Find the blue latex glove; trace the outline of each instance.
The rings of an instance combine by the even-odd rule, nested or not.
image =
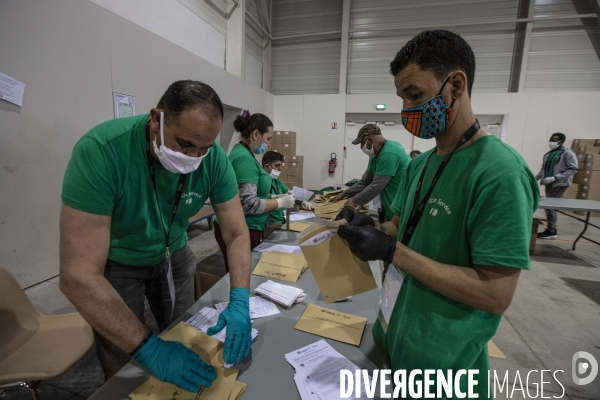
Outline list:
[[[150,372],[160,380],[166,382],[170,382],[190,392],[198,393],[200,387],[209,387],[216,376],[216,369],[212,366],[207,365],[192,351],[185,347],[182,343],[173,341],[165,341],[154,335],[149,339],[132,357],[150,370]]]
[[[226,309],[220,315],[217,324],[206,331],[208,335],[215,335],[227,325],[226,337],[224,349],[224,359],[227,364],[232,364],[239,363],[249,352],[251,344],[251,325],[249,309],[249,299],[250,293],[247,288],[233,288],[230,292],[230,301]]]

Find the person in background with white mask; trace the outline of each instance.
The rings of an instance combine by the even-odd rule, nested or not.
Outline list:
[[[273,151],[268,151],[263,156],[262,161],[262,165],[265,171],[269,174],[272,179],[270,193],[272,199],[275,196],[280,197],[281,195],[290,194],[290,190],[280,178],[280,176],[283,166],[284,160],[284,156],[280,153]],[[270,212],[267,221],[267,225],[286,222],[283,209],[277,209]],[[300,205],[307,210],[312,210],[311,202],[295,200],[295,204]]]
[[[378,126],[373,124],[366,124],[360,129],[357,138],[351,143],[355,145],[360,144],[363,153],[369,157],[368,167],[362,178],[348,189],[334,197],[333,202],[348,198],[344,206],[352,207],[361,206],[368,203],[378,195],[380,195],[382,207],[385,215],[384,221],[390,221],[393,216],[391,205],[395,197],[407,167],[411,160],[402,145],[397,142],[384,139]]]
[[[545,186],[546,197],[553,198],[560,198],[573,181],[573,177],[576,173],[578,169],[578,160],[576,155],[571,149],[564,147],[566,136],[562,133],[554,133],[551,137],[549,143],[550,151],[543,156],[543,164],[541,169],[536,176],[536,180],[541,180],[541,184]],[[552,210],[546,209],[547,221],[547,229],[537,234],[537,238],[548,239],[557,239],[557,215],[556,210]]]
[[[229,159],[234,169],[243,210],[250,238],[250,249],[254,248],[260,243],[267,219],[270,211],[294,207],[295,198],[293,194],[287,194],[276,199],[271,199],[270,193],[272,181],[272,177],[264,170],[254,156],[265,153],[273,136],[273,124],[267,116],[259,113],[251,114],[248,110],[244,110],[242,114],[237,116],[233,123],[235,130],[241,134],[241,141],[234,145],[229,155]],[[226,271],[229,271],[228,255],[229,243],[225,241],[221,232],[221,221],[217,219],[214,225],[215,237],[224,256]]]
[[[193,392],[210,385],[215,378],[215,369],[202,361],[194,352],[177,342],[165,341],[157,337],[144,323],[144,298],[146,298],[161,331],[165,329],[194,303],[194,275],[196,271],[196,259],[187,242],[188,220],[210,200],[221,223],[223,236],[227,240],[232,269],[230,276],[231,288],[229,305],[209,334],[214,334],[227,326],[224,358],[227,363],[238,363],[250,352],[251,328],[249,312],[250,241],[238,195],[234,172],[223,150],[215,140],[221,129],[223,117],[223,107],[218,95],[209,85],[196,81],[187,80],[173,82],[149,114],[111,120],[94,127],[79,140],[74,149],[64,177],[60,223],[60,288],[93,328],[97,353],[107,380],[133,357],[159,379]]]

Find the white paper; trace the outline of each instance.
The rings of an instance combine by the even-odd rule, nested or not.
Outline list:
[[[301,250],[299,246],[295,246],[285,245],[267,242],[264,242],[259,245],[253,249],[253,251],[262,252],[266,252],[277,251],[285,253],[293,253],[302,254]]]
[[[296,199],[302,201],[307,201],[314,196],[314,192],[298,187],[294,186],[292,190],[292,191],[295,195]]]
[[[17,105],[22,106],[22,102],[24,93],[25,83],[19,81],[4,74],[0,73],[0,99],[2,99]]]
[[[306,297],[306,294],[301,291],[303,290],[292,286],[277,283],[270,280],[258,286],[254,291],[254,293],[264,296],[287,307],[288,307],[295,303],[303,301]]]
[[[279,314],[280,312],[279,310],[273,302],[259,297],[251,297],[249,303],[250,314],[250,318],[253,319],[264,317],[272,315]],[[224,302],[222,303],[215,304],[215,308],[221,313],[227,306],[230,302]]]
[[[129,95],[113,92],[114,104],[114,108],[115,118],[128,117],[135,115],[135,97]]]
[[[360,368],[331,347],[325,340],[321,340],[312,344],[286,354],[285,358],[295,369],[301,386],[305,385],[314,390],[322,400],[331,400],[340,398],[340,371],[344,369],[352,371],[360,370]],[[366,395],[363,387],[361,387],[361,394],[366,400]]]
[[[205,307],[199,311],[185,322],[193,326],[205,333],[207,333],[207,330],[217,324],[220,313],[217,310]],[[214,335],[212,337],[224,343],[226,338],[226,327],[221,330],[221,331]],[[252,328],[251,335],[253,341],[257,337],[258,333],[256,329]]]
[[[315,218],[315,216],[314,212],[297,212],[299,213],[294,213],[290,214],[290,222],[293,222],[311,218]]]

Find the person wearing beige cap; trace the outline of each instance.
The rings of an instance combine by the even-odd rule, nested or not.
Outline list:
[[[361,180],[345,191],[336,196],[332,201],[340,201],[345,198],[349,198],[344,205],[353,207],[366,204],[380,194],[381,202],[385,216],[385,221],[390,221],[393,216],[391,206],[402,180],[402,176],[411,160],[402,145],[397,142],[384,139],[378,126],[373,124],[366,124],[360,129],[357,137],[352,143],[356,145],[360,144],[363,153],[370,157],[367,169]]]

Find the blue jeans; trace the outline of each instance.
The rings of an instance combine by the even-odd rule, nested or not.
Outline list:
[[[142,267],[129,266],[108,260],[105,267],[104,275],[134,314],[144,323],[144,299],[147,298],[152,312],[157,322],[160,331],[162,331],[187,310],[194,302],[194,275],[196,271],[196,257],[187,243],[184,247],[171,255],[172,268],[176,297],[175,305],[171,316],[171,304],[164,262],[152,266]],[[96,344],[96,352],[107,380],[117,372],[130,360],[130,356],[125,352],[94,330],[94,336]]]
[[[546,209],[547,223],[547,229],[552,232],[555,232],[557,229],[557,215],[556,210],[552,210]],[[564,193],[568,187],[567,186],[559,187],[546,186],[545,191],[546,193],[546,197],[551,198],[560,198]]]

